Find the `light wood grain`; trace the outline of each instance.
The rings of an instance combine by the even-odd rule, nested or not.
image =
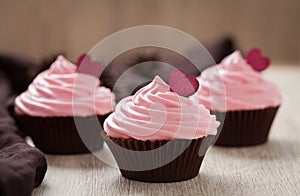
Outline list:
[[[231,148],[213,147],[206,156],[199,175],[195,178],[188,181],[177,183],[154,184],[125,180],[120,174],[118,170],[104,164],[92,155],[60,156],[47,156],[49,167],[45,178],[41,186],[36,189],[32,195],[64,195],[68,196],[87,195],[300,195],[300,119],[299,121],[300,97],[299,85],[300,83],[300,68],[283,66],[279,67],[274,66],[264,73],[265,77],[277,84],[283,95],[284,101],[274,122],[268,144],[259,146],[243,148]]]

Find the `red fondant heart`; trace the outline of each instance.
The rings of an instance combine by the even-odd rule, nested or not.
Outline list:
[[[83,54],[79,56],[77,60],[76,65],[79,67],[80,64],[82,63],[83,59],[87,57],[88,58],[89,58],[87,54]]]
[[[251,65],[253,69],[260,72],[264,70],[270,65],[270,61],[269,58],[265,57],[262,56],[260,49],[256,48],[255,48],[251,50],[247,53],[247,63]]]
[[[77,63],[77,67],[78,65],[77,72],[79,73],[83,73],[91,75],[98,77],[100,74],[102,70],[102,66],[100,62],[96,61],[92,61],[90,57],[86,54],[83,54],[78,58]]]
[[[173,71],[172,71],[170,75],[169,76],[169,81],[170,91],[172,92],[176,92],[178,95],[187,97],[193,94],[197,91],[199,87],[199,83],[195,76],[186,76],[184,72],[184,71],[177,69]]]

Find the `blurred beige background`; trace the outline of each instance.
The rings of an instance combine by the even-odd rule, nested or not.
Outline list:
[[[71,60],[75,60],[77,56],[90,49],[99,41],[113,32],[132,26],[148,24],[159,24],[174,27],[189,33],[203,43],[209,42],[221,36],[228,35],[234,38],[237,47],[245,51],[254,46],[261,47],[266,55],[270,56],[275,64],[300,64],[300,28],[299,24],[300,14],[300,0],[254,0],[250,1],[238,0],[212,0],[208,1],[200,0],[90,0],[86,1],[70,0],[0,0],[0,51],[11,52],[30,56],[37,60],[58,52],[64,52]]]

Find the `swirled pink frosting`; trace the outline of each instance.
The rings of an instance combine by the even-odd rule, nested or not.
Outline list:
[[[138,91],[135,95],[123,99],[117,104],[115,112],[108,117],[104,123],[104,129],[108,136],[115,138],[123,138],[125,139],[132,138],[143,141],[148,140],[168,140],[173,138],[180,139],[193,139],[216,134],[219,123],[214,115],[210,115],[210,111],[202,105],[197,104],[185,97],[180,96],[174,92],[170,92],[170,88],[160,77],[156,76],[152,82]]]
[[[100,82],[98,78],[89,74],[76,73],[77,66],[70,62],[62,56],[59,56],[49,69],[39,74],[29,86],[27,90],[20,95],[15,100],[15,110],[17,114],[22,115],[45,117],[51,117],[58,116],[62,117],[67,116],[87,116],[96,114],[103,115],[113,111],[115,104],[115,96],[110,90],[104,87],[100,87]]]
[[[279,106],[282,102],[282,98],[280,93],[276,86],[270,82],[266,81],[259,72],[255,71],[246,61],[241,55],[240,51],[236,51],[227,57],[219,64],[204,70],[198,78],[201,87],[199,89],[196,94],[196,98],[199,102],[211,110],[218,111],[229,111],[246,110],[263,109],[269,107]]]

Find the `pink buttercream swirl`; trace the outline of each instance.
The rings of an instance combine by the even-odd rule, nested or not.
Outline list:
[[[196,94],[196,98],[200,104],[204,104],[208,109],[216,111],[227,111],[246,110],[263,109],[269,107],[274,107],[280,105],[282,100],[281,94],[275,85],[263,79],[262,75],[251,67],[241,55],[240,51],[236,51],[227,57],[219,64],[204,70],[198,78],[201,87],[199,89]]]
[[[216,134],[219,123],[214,115],[210,115],[210,111],[202,105],[196,104],[187,98],[180,96],[174,92],[170,92],[170,88],[160,77],[156,76],[152,82],[138,91],[134,96],[130,96],[123,99],[117,104],[115,111],[108,117],[104,123],[104,129],[108,136],[127,139],[132,138],[144,141],[147,140],[153,140],[186,139],[194,139]]]
[[[96,77],[88,74],[76,73],[77,66],[70,62],[62,56],[59,56],[49,69],[39,74],[29,86],[27,90],[20,95],[15,100],[15,110],[17,114],[24,115],[44,117],[65,116],[87,116],[96,114],[103,115],[113,111],[115,103],[114,101],[115,97],[110,90],[104,87],[100,87],[100,80]],[[76,104],[76,110],[72,107]]]

